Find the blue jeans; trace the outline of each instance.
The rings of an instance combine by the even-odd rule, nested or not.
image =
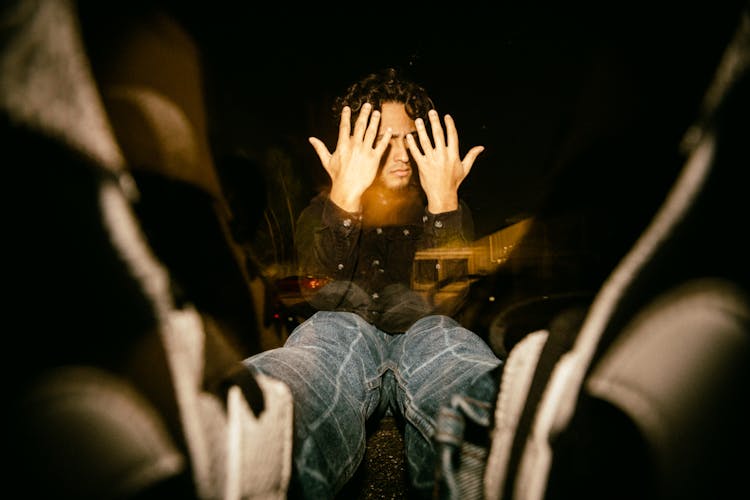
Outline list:
[[[404,441],[408,473],[414,493],[431,496],[435,480],[436,453],[433,441],[438,413],[441,407],[450,404],[451,396],[471,389],[472,396],[494,401],[497,389],[492,371],[502,363],[482,339],[447,316],[427,316],[414,323],[404,334],[392,335],[382,332],[354,313],[322,311],[316,313],[294,330],[283,347],[263,352],[244,361],[248,367],[283,381],[289,386],[294,398],[294,469],[292,489],[298,488],[302,497],[319,499],[332,498],[352,477],[364,456],[366,441],[366,420],[382,416],[388,409],[405,420]]]

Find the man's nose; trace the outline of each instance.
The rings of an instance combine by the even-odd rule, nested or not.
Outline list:
[[[398,161],[405,162],[409,162],[409,156],[408,147],[404,139],[399,138],[399,139],[392,141],[391,145],[394,159]]]

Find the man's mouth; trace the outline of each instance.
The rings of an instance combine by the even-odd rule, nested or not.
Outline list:
[[[399,177],[406,177],[410,175],[411,169],[407,168],[398,168],[400,169],[395,169],[390,171],[390,174]]]

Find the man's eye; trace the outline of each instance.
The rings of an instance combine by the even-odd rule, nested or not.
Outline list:
[[[411,135],[417,143],[419,145],[418,137],[417,137],[415,133],[408,133],[401,137],[400,137],[396,139],[402,141],[402,142],[405,147],[408,146],[408,142],[407,138]]]

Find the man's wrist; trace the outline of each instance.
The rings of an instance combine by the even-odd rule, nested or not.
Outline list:
[[[341,194],[332,191],[329,195],[329,200],[338,206],[338,207],[347,212],[354,213],[361,211],[361,196],[353,196],[349,195]]]
[[[427,210],[432,214],[438,214],[458,210],[459,206],[457,197],[455,200],[428,200]]]

